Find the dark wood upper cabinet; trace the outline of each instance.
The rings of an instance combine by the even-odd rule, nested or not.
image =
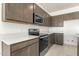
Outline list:
[[[64,21],[72,20],[79,19],[79,15],[78,17],[79,13],[79,10],[78,12],[74,12],[67,14],[63,14],[63,17]]]
[[[59,16],[54,16],[50,17],[52,18],[52,26],[55,27],[63,27],[64,26],[63,21],[63,15],[57,15]]]
[[[22,21],[23,19],[23,4],[21,3],[6,3],[5,6],[5,19],[8,20],[8,19],[11,20],[9,19],[13,20],[17,20]]]
[[[43,24],[42,22],[41,26],[51,26],[51,20],[50,15],[37,5],[38,4],[32,3],[5,3],[5,19],[8,20],[14,20],[28,23],[33,24],[33,13],[35,13],[37,15],[41,16],[43,19]]]
[[[10,11],[12,9],[10,8],[9,4],[6,3],[5,5],[3,4],[3,8],[5,6],[5,11],[3,11],[3,13],[5,12],[5,22],[7,19],[13,19],[12,12]],[[3,16],[4,16],[4,13]],[[3,9],[4,10],[4,9]]]
[[[11,20],[22,21],[28,23],[33,23],[33,3],[5,3],[5,19],[7,20]]]
[[[24,20],[23,18],[24,21],[29,23],[33,23],[33,3],[25,3],[23,4],[24,8],[24,15],[23,13]]]
[[[36,4],[34,4],[34,12],[35,14],[40,16],[43,17],[43,24],[40,25],[47,26],[51,26],[51,22],[50,24],[51,20],[50,15],[41,8]]]
[[[47,16],[46,12],[36,4],[34,4],[34,13],[38,15],[43,17],[43,18]]]
[[[49,16],[44,18],[44,23],[43,24],[44,26],[48,26],[51,27],[52,26],[51,17]]]
[[[52,27],[63,27],[64,25],[64,21],[72,20],[79,19],[79,15],[78,17],[79,13],[79,12],[71,12],[73,13],[64,14],[56,16],[51,16],[52,20]]]

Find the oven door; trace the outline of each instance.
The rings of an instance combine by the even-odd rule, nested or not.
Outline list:
[[[48,46],[48,36],[42,36],[41,38],[40,36],[39,45],[39,51],[40,53],[44,51],[43,50],[47,48]]]

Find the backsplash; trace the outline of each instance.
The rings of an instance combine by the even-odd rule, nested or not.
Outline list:
[[[49,30],[49,32],[56,33],[63,33],[63,27],[50,27]]]
[[[23,24],[13,23],[5,22],[1,22],[0,25],[0,33],[6,33],[4,34],[8,33],[6,34],[11,33],[26,33],[27,34],[29,28],[36,28],[40,29],[40,32],[44,33],[49,31],[49,28],[47,27],[34,25],[28,24]]]

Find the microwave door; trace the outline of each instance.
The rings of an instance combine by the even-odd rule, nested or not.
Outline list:
[[[42,24],[43,22],[43,18],[37,15],[35,15],[34,22],[36,24]]]

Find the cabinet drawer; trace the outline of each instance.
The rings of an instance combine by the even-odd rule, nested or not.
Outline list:
[[[28,56],[29,53],[28,48],[29,47],[25,47],[25,48],[20,49],[11,53],[11,56]]]
[[[32,44],[39,41],[39,39],[37,37],[36,39],[32,39],[27,41],[19,42],[21,43],[12,44],[11,47],[11,52],[15,51],[19,49],[23,48]]]
[[[15,51],[11,53],[11,56],[39,56],[39,43],[37,42],[35,43],[34,43],[31,45],[23,48]]]

